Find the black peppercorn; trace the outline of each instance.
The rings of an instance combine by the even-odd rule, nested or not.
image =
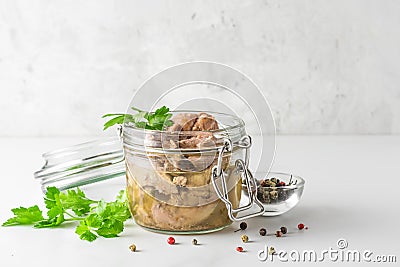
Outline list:
[[[245,222],[241,222],[240,224],[240,228],[241,230],[245,230],[247,227],[247,223]]]
[[[287,233],[287,228],[284,226],[283,226],[280,228],[282,233],[285,234]]]
[[[259,233],[261,236],[265,236],[267,233],[266,229],[265,228],[261,228],[259,231]]]
[[[239,226],[240,228],[240,229],[233,231],[236,232],[240,230],[245,230],[247,227],[247,223],[245,222],[241,222]]]
[[[257,191],[257,199],[263,202],[265,201],[264,198],[263,193],[261,191]]]

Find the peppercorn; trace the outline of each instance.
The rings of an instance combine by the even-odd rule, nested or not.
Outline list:
[[[276,183],[272,181],[270,181],[266,184],[270,187],[276,187]]]
[[[244,243],[247,243],[249,239],[247,235],[242,235],[241,238]]]
[[[243,252],[243,247],[240,247],[240,246],[236,248],[236,251],[241,252]]]
[[[286,187],[293,184],[293,181],[291,180],[287,183],[275,177],[269,179],[264,179],[257,181],[257,198],[264,204],[273,204],[283,202],[289,199],[294,193],[295,189]]]
[[[287,228],[284,226],[283,226],[279,229],[281,229],[282,234],[286,234],[287,232]]]
[[[263,202],[265,201],[264,198],[264,196],[262,192],[261,191],[257,191],[257,199]]]
[[[259,231],[259,233],[261,236],[265,236],[267,234],[267,230],[265,228],[261,228]]]
[[[129,246],[129,249],[133,252],[137,251],[136,250],[136,245],[132,244]]]
[[[282,232],[280,231],[276,231],[276,237],[282,237]]]
[[[193,239],[192,242],[193,245],[197,245],[198,243],[199,242],[195,239]]]
[[[277,253],[276,252],[275,248],[271,246],[270,248],[269,246],[269,251],[268,251],[270,255]]]
[[[173,237],[169,237],[167,240],[168,244],[172,245],[175,244],[175,239]]]
[[[276,200],[278,197],[278,191],[274,190],[275,191],[272,191],[269,193],[272,200]]]
[[[269,190],[268,192],[267,190],[263,192],[263,199],[264,201],[262,202],[269,204],[271,202],[270,197]]]
[[[278,191],[278,200],[280,201],[284,201],[288,199],[288,197],[287,190],[281,189]]]
[[[247,223],[245,222],[241,222],[239,226],[240,228],[240,229],[233,231],[236,232],[240,230],[245,230],[247,227]]]
[[[302,223],[298,224],[298,228],[299,230],[303,230],[304,229],[304,225],[305,224]]]

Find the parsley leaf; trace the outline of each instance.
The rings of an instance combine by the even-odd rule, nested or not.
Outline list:
[[[78,221],[79,223],[75,231],[79,235],[80,239],[91,242],[102,236],[107,238],[116,237],[124,230],[124,222],[131,217],[127,202],[126,192],[123,190],[120,191],[114,202],[105,202],[104,200],[96,201],[87,198],[83,191],[78,188],[75,190],[68,190],[65,192],[60,192],[56,187],[48,187],[44,199],[47,210],[47,218],[43,217],[42,212],[37,205],[29,208],[20,207],[12,210],[15,216],[3,223],[3,226],[9,226],[26,224],[30,224],[37,228],[43,228],[56,227],[65,222],[69,222]]]
[[[64,214],[65,211],[60,199],[60,191],[55,187],[48,187],[46,193],[44,200],[46,205],[46,208],[48,208],[47,215],[49,219],[34,225],[35,228],[41,228],[58,226],[59,225],[65,221]]]
[[[80,237],[81,240],[85,240],[91,242],[97,239],[97,235],[96,235],[91,231],[89,226],[87,225],[85,221],[81,221],[81,222],[77,228],[76,227],[75,233],[77,233]]]
[[[97,239],[97,235],[93,233],[92,228],[96,228],[100,227],[102,222],[100,217],[96,214],[90,214],[90,215],[80,222],[75,231],[80,237],[80,239],[89,241],[90,242],[95,241],[93,240]]]
[[[87,237],[93,237],[94,233],[97,233],[97,235],[107,238],[117,237],[124,229],[124,222],[131,216],[128,208],[127,207],[126,201],[124,201],[125,194],[124,192],[119,194],[116,201],[108,203],[102,200],[99,201],[97,206],[92,212],[86,219],[82,221],[76,230],[76,233],[80,235],[80,238],[86,240]]]
[[[102,223],[101,227],[96,230],[97,234],[99,234],[101,236],[108,238],[117,237],[119,233],[120,233],[123,231],[124,227],[123,222],[119,220],[115,219],[105,219]]]
[[[115,116],[104,124],[104,126],[103,130],[105,130],[110,127],[116,124],[122,124],[125,122],[123,121],[130,122],[135,122],[135,120],[132,115],[128,114],[107,114],[103,116],[101,117],[103,118],[108,117],[112,117]]]
[[[44,220],[42,213],[42,212],[37,205],[27,208],[23,207],[17,208],[15,208],[11,210],[15,216],[9,219],[1,225],[3,226],[24,225],[35,223],[39,221]]]
[[[169,109],[165,105],[154,112],[149,112],[143,111],[134,107],[131,108],[137,112],[137,113],[133,115],[129,114],[107,114],[101,117],[103,118],[108,117],[115,117],[107,121],[104,125],[104,130],[116,124],[122,124],[125,122],[130,122],[134,124],[138,128],[153,130],[162,130],[166,127],[173,125],[173,121],[169,119],[173,116],[172,115]]]
[[[60,192],[56,187],[48,187],[46,191],[45,198],[44,198],[46,206],[46,208],[50,209],[56,206],[57,206],[56,195],[57,196],[59,196]],[[59,199],[58,197],[57,198]]]
[[[67,194],[60,194],[60,200],[64,209],[71,209],[77,216],[81,216],[89,212],[90,210],[90,205],[96,202],[85,197],[85,193],[78,188],[76,189],[78,190],[67,190]]]

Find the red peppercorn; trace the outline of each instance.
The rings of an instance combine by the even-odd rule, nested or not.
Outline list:
[[[243,247],[240,247],[240,246],[236,248],[236,251],[241,252],[243,252]]]
[[[175,239],[173,237],[169,237],[167,240],[168,244],[172,245],[175,244]]]
[[[299,230],[303,230],[305,226],[303,225],[305,224],[302,223],[298,224],[298,228]]]
[[[276,237],[282,237],[282,232],[280,231],[276,231]]]
[[[285,186],[286,185],[285,182],[282,181],[278,184],[281,186]]]

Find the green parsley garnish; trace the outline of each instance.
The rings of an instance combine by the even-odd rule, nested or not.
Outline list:
[[[125,122],[129,122],[134,124],[137,128],[141,128],[151,130],[162,130],[166,127],[173,125],[173,121],[169,119],[173,116],[169,111],[171,111],[165,105],[154,112],[147,112],[133,107],[131,108],[138,113],[134,114],[135,115],[129,114],[106,114],[102,116],[102,118],[109,117],[114,117],[108,121],[104,125],[104,130],[116,124],[121,124]]]
[[[80,222],[75,231],[80,237],[80,239],[92,242],[100,236],[108,238],[116,237],[124,230],[124,222],[131,217],[128,207],[125,190],[124,192],[122,189],[114,202],[97,201],[89,199],[85,196],[84,192],[78,188],[75,190],[68,190],[64,193],[59,191],[56,187],[48,187],[44,200],[47,210],[47,218],[44,218],[42,212],[37,205],[27,208],[23,207],[12,209],[14,216],[2,224],[1,226],[32,225],[36,228],[43,228],[56,227],[66,222],[76,221]]]

